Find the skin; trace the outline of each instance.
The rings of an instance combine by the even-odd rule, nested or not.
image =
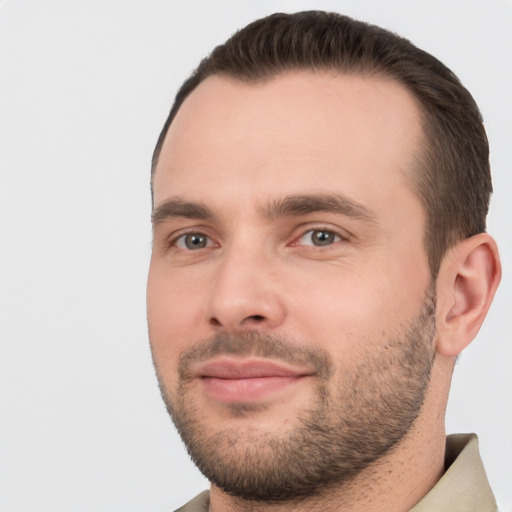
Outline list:
[[[401,85],[386,79],[323,73],[291,72],[258,84],[247,84],[216,76],[206,79],[185,101],[166,136],[154,178],[154,245],[148,281],[148,319],[153,356],[164,392],[175,393],[179,385],[179,358],[184,352],[219,333],[233,334],[250,331],[284,337],[299,344],[313,344],[338,363],[356,366],[370,353],[379,353],[394,334],[399,333],[419,314],[431,279],[424,243],[425,214],[408,178],[422,134],[420,113],[414,99]],[[398,446],[343,487],[305,500],[293,510],[407,511],[429,491],[442,473],[444,452],[444,414],[454,359],[477,332],[499,280],[499,263],[494,242],[484,233],[455,246],[444,259],[437,281],[437,332],[431,347],[436,354],[426,398],[419,417]],[[186,395],[201,413],[199,421],[211,433],[231,428],[249,442],[252,435],[285,434],[307,405],[315,400],[314,378],[306,378],[250,401],[249,413],[235,414],[234,404],[212,398],[201,379],[191,381]],[[294,196],[323,196],[335,194],[345,200],[345,210],[278,213],[270,206]],[[212,485],[210,506],[213,511],[244,510],[287,510],[286,504],[263,505],[234,498]],[[325,230],[336,235],[331,245],[315,247],[311,238],[312,230]],[[185,234],[200,233],[208,242],[202,249],[190,250]],[[182,207],[178,200],[207,208],[209,215]]]

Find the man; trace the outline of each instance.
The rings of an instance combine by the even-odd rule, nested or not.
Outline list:
[[[277,14],[251,24],[214,51],[181,87],[155,150],[152,175],[154,243],[148,283],[148,319],[152,351],[163,398],[194,462],[211,482],[210,493],[203,493],[179,510],[416,511],[496,510],[496,505],[479,458],[475,436],[445,437],[444,415],[455,358],[476,336],[501,277],[496,244],[484,229],[491,188],[487,141],[476,103],[451,72],[437,60],[392,33],[336,14],[309,12],[291,15]]]

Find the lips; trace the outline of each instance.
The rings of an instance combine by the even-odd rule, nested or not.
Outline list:
[[[241,359],[230,357],[223,357],[201,364],[194,373],[196,378],[200,379],[207,395],[222,402],[249,402],[272,398],[304,378],[311,375],[311,372],[304,368],[299,368],[269,360]]]

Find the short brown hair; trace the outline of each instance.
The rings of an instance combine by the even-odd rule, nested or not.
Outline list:
[[[460,240],[484,231],[492,185],[490,176],[488,143],[481,115],[475,101],[453,73],[436,58],[414,46],[410,41],[381,28],[335,13],[309,11],[292,14],[278,13],[256,21],[237,32],[225,43],[216,47],[183,84],[179,90],[159,138],[153,155],[152,169],[154,173],[166,133],[179,108],[190,93],[204,80],[211,75],[222,75],[246,82],[261,81],[290,70],[323,70],[389,77],[404,85],[416,99],[422,112],[424,139],[411,180],[412,185],[424,207],[427,219],[425,246],[433,279],[437,276],[440,263],[447,249]]]

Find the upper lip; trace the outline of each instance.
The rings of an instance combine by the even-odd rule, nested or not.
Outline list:
[[[274,377],[298,377],[313,374],[306,369],[267,359],[243,359],[231,357],[219,357],[200,364],[193,373],[196,377],[228,379],[244,379]]]

